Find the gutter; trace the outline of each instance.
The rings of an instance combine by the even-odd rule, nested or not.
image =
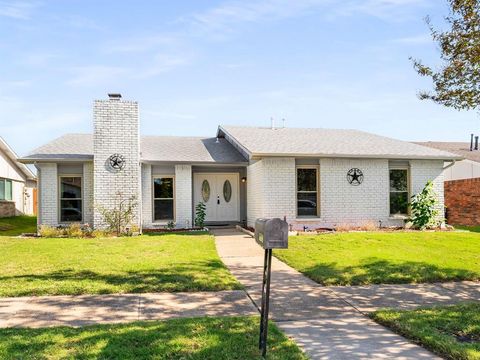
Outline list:
[[[455,165],[456,161],[455,159],[451,161],[450,164],[446,165],[448,166],[443,167],[443,170],[445,170]]]

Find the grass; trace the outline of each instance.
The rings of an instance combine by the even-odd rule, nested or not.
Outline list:
[[[276,256],[312,279],[324,285],[350,285],[440,282],[462,280],[480,280],[480,234],[465,232],[371,232],[369,233],[346,233],[306,236],[297,236],[289,238],[289,249],[275,251]]]
[[[36,233],[37,229],[37,218],[33,216],[14,216],[16,217],[0,218],[0,236],[17,236],[23,233]]]
[[[456,224],[455,229],[468,231],[472,232],[476,232],[479,233],[480,231],[480,226],[469,226],[457,225]]]
[[[213,235],[189,235],[165,234],[163,235],[114,238],[86,239],[58,238],[18,238],[0,237],[0,296],[9,296],[81,294],[95,294],[194,291],[216,291],[242,288],[222,263],[216,251]]]
[[[374,320],[388,327],[406,337],[420,344],[441,356],[449,359],[462,360],[467,360],[480,359],[480,303],[471,303],[452,306],[428,308],[409,311],[383,310],[376,312],[371,315]]]
[[[9,359],[116,359],[189,359],[193,360],[212,359],[244,360],[261,358],[258,348],[258,317],[226,317],[222,318],[196,318],[149,322],[139,322],[116,325],[99,325],[80,328],[63,327],[40,329],[0,329],[0,359]],[[267,355],[269,359],[302,360],[306,358],[297,346],[278,330],[272,323],[269,327],[269,349]]]

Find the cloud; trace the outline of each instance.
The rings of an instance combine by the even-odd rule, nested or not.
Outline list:
[[[420,7],[428,7],[432,4],[430,0],[351,0],[342,2],[333,10],[333,14],[339,16],[353,16],[358,14],[362,14],[382,19],[388,21],[403,21],[408,19],[412,16],[416,16],[412,9]]]
[[[37,2],[23,1],[0,1],[0,16],[7,17],[15,19],[26,20],[30,19],[32,13],[34,9],[41,5]]]
[[[67,81],[67,85],[72,85],[89,86],[112,81],[119,76],[125,75],[129,70],[123,67],[119,67],[99,65],[91,65],[89,66],[83,66],[71,68],[70,71],[74,73],[74,77]]]
[[[121,53],[140,52],[148,51],[158,47],[162,45],[172,45],[176,43],[178,39],[174,35],[160,34],[153,34],[155,35],[150,35],[127,38],[124,38],[117,42],[105,45],[104,50],[107,53],[113,53],[117,52]]]
[[[131,72],[132,77],[135,78],[142,79],[152,77],[171,71],[180,66],[186,65],[191,63],[191,57],[188,55],[182,55],[158,54],[154,56],[152,62],[146,66],[140,69],[136,69]]]
[[[413,36],[394,39],[392,42],[404,44],[409,44],[416,45],[416,44],[420,45],[428,43],[430,43],[433,41],[430,34],[422,34]]]

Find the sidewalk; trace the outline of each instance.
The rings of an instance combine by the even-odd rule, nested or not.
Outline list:
[[[271,297],[270,307],[271,317],[283,331],[300,345],[312,359],[438,359],[435,355],[403,338],[369,319],[364,314],[383,307],[407,308],[438,304],[451,304],[463,301],[480,300],[480,283],[469,282],[441,284],[357,286],[351,287],[324,287],[309,279],[274,257],[272,264]],[[252,238],[242,233],[218,229],[215,233],[218,253],[229,269],[246,288],[247,292],[257,307],[260,305],[263,261],[263,251]]]
[[[160,320],[185,317],[258,315],[258,312],[246,295],[244,291],[236,291],[177,293],[131,294],[97,295],[64,296],[21,297],[13,298],[0,298],[0,327],[25,327],[82,326],[91,324],[116,323],[145,320]]]

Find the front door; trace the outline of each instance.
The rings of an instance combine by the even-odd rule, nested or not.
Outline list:
[[[194,173],[194,208],[199,202],[203,202],[206,206],[206,222],[239,222],[239,177],[238,173]]]

